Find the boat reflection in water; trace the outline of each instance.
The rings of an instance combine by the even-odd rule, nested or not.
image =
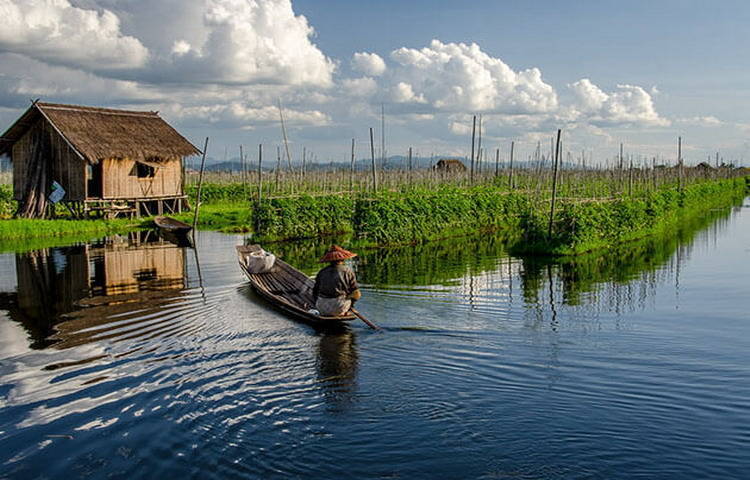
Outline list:
[[[66,348],[106,336],[107,324],[124,320],[118,314],[138,309],[142,318],[144,310],[152,309],[177,296],[187,285],[185,249],[161,239],[152,232],[134,232],[125,236],[114,236],[88,244],[44,249],[16,254],[17,292],[3,294],[9,316],[22,324],[29,334],[32,349],[49,347]]]
[[[358,359],[355,333],[343,326],[340,332],[327,331],[321,335],[318,349],[317,366],[319,381],[323,388],[323,394],[331,409],[344,409],[353,403],[356,389],[356,382]]]

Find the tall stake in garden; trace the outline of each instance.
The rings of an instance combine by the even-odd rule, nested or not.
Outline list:
[[[240,156],[240,162],[242,171],[241,176],[243,188],[243,196],[247,196],[247,172],[245,159],[242,145],[239,146]]]
[[[303,181],[306,175],[306,147],[303,147],[302,163],[301,174]]]
[[[355,140],[356,139],[352,138],[351,145],[351,154],[350,175],[349,188],[350,192],[353,192],[353,183],[355,168]]]
[[[282,130],[283,137],[285,148],[289,171],[293,172],[291,161],[291,157],[288,142],[287,134],[284,121],[281,102],[278,98],[278,105]]]
[[[279,188],[280,174],[281,162],[281,157],[280,148],[281,147],[277,146],[277,161],[275,171],[275,190],[276,194],[278,194]]]
[[[511,190],[514,189],[513,180],[513,170],[514,148],[514,141],[512,141],[511,144],[510,154],[509,171],[509,187]]]
[[[409,147],[408,154],[408,168],[409,170],[408,181],[410,187],[412,184],[412,147]]]
[[[385,140],[385,124],[384,105],[385,104],[381,103],[381,168],[385,171],[387,160],[386,161]]]
[[[681,135],[678,139],[678,154],[677,158],[678,164],[678,189],[681,191],[683,187],[683,161],[681,155]]]
[[[372,168],[373,192],[377,191],[377,176],[375,156],[374,148],[374,144],[373,129],[371,128],[369,129],[370,137],[371,152]]]
[[[259,144],[258,159],[258,169],[257,167],[258,181],[257,202],[260,203],[262,198],[262,144]]]
[[[548,239],[551,239],[552,232],[553,220],[555,208],[557,189],[557,185],[558,167],[560,151],[560,145],[561,129],[558,129],[557,134],[557,138],[554,159],[553,181],[552,188],[552,197],[551,201],[549,221],[548,230]]]
[[[495,173],[495,177],[496,179],[499,175],[499,148],[497,148],[496,151]]]
[[[205,164],[205,161],[209,137],[206,137],[202,154],[201,165],[199,175],[199,180],[197,193],[196,206],[194,214],[193,225],[193,230],[195,230],[198,221],[199,215],[199,211],[201,203],[202,184]]]
[[[473,118],[472,134],[471,145],[471,152],[470,175],[470,182],[472,185],[474,181],[475,157],[475,146],[476,124],[476,115],[474,115]]]
[[[482,116],[480,113],[479,117],[478,132],[477,155],[477,172],[481,177],[482,168],[481,164],[482,160]]]
[[[628,196],[632,196],[633,173],[633,160],[631,155],[629,166],[628,188]]]

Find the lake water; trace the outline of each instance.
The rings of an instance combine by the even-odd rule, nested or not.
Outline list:
[[[71,246],[0,255],[0,478],[186,478],[630,479],[749,478],[750,455],[750,208],[737,206],[691,223],[672,236],[565,263],[510,257],[501,239],[490,234],[414,247],[364,251],[356,267],[364,290],[359,310],[385,329],[375,333],[359,322],[343,330],[324,333],[275,313],[253,294],[236,263],[234,247],[246,238],[200,231],[197,251],[163,241],[148,232]],[[325,245],[317,241],[272,246],[289,262],[312,274]]]

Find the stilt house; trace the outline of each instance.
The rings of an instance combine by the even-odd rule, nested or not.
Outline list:
[[[108,216],[152,214],[181,211],[185,203],[183,162],[185,157],[200,154],[199,150],[182,136],[154,112],[131,111],[36,102],[0,137],[0,155],[9,154],[13,165],[14,197],[19,202],[18,217],[41,218],[49,215],[51,202],[61,204],[76,216],[88,216],[96,211]]]

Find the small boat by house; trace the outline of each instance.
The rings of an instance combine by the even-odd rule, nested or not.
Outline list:
[[[309,277],[280,259],[276,258],[268,270],[261,273],[253,273],[248,261],[249,256],[262,254],[263,251],[259,245],[236,246],[240,267],[249,280],[252,287],[256,293],[267,301],[276,309],[295,319],[321,326],[327,326],[340,325],[344,322],[355,320],[357,318],[353,313],[341,316],[323,316],[316,313],[312,291],[314,286],[314,281]]]
[[[158,216],[154,218],[154,223],[160,230],[177,235],[184,235],[188,233],[192,230],[192,226],[190,225],[170,217],[164,216]]]

